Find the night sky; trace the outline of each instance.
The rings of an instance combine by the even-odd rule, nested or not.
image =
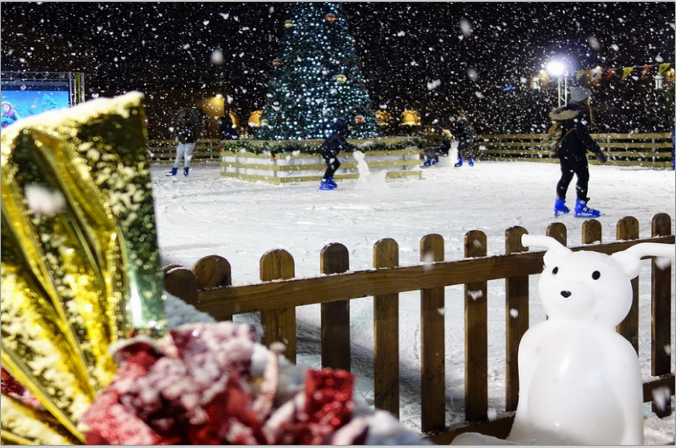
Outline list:
[[[347,2],[342,4],[361,60],[374,108],[387,105],[391,108],[417,107],[450,100],[461,91],[487,92],[492,88],[518,83],[536,74],[554,54],[569,54],[579,69],[604,68],[674,62],[674,3],[461,3],[441,2],[433,3]],[[218,86],[231,95],[239,108],[250,111],[263,107],[273,59],[281,52],[279,44],[287,17],[288,3],[195,2],[191,3],[75,3],[53,2],[24,3],[2,2],[2,70],[79,71],[87,72],[87,94],[111,96],[126,91],[155,87]],[[224,64],[215,66],[210,60],[214,50],[223,50]]]

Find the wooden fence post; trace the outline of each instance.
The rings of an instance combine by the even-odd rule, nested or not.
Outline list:
[[[638,354],[639,348],[639,279],[638,277],[631,280],[632,289],[633,291],[632,304],[629,312],[625,319],[617,327],[617,332],[626,338],[632,345]],[[636,218],[630,216],[622,218],[617,224],[616,231],[616,238],[618,241],[625,240],[634,240],[639,238],[639,223]]]
[[[295,307],[285,307],[274,310],[268,311],[261,311],[261,324],[265,331],[262,341],[264,345],[268,346],[276,341],[283,342],[286,346],[285,357],[292,363],[296,363],[296,312]],[[295,267],[293,257],[286,251],[281,249],[277,249],[266,252],[262,257],[260,261],[260,281],[283,280],[295,277]]]
[[[557,222],[549,225],[546,230],[546,235],[553,238],[563,245],[567,247],[567,229],[565,225],[561,223]]]
[[[196,277],[196,286],[198,290],[212,288],[220,288],[232,286],[231,266],[227,259],[216,255],[211,255],[199,259],[194,265],[192,270]],[[222,320],[232,320],[232,315],[225,315]]]
[[[487,352],[487,281],[465,284],[465,355],[466,359],[465,366],[465,407],[466,421],[483,421],[487,419],[487,409],[488,405],[487,388],[488,383],[487,374],[488,357]],[[464,256],[467,258],[487,256],[487,239],[485,233],[474,230],[467,233],[464,238]]]
[[[321,352],[322,366],[350,371],[350,300],[342,300],[334,302],[321,304]],[[339,243],[332,243],[327,245],[321,250],[320,259],[320,272],[324,274],[335,274],[349,271],[349,251],[345,246]]]
[[[193,306],[198,306],[198,299],[196,279],[195,275],[191,270],[181,267],[174,267],[166,270],[164,280],[164,289],[171,294],[181,299],[185,302]]]
[[[529,327],[529,276],[506,278],[506,284],[506,411],[512,411],[516,410],[518,402],[519,381],[518,370],[518,350],[521,339]],[[521,243],[521,236],[528,233],[524,227],[515,226],[506,230],[505,239],[505,246],[506,254],[525,252],[526,248]]]
[[[445,425],[445,298],[444,286],[434,288],[422,289],[420,302],[421,310],[421,428],[423,432],[444,429]],[[442,236],[437,234],[423,236],[420,243],[420,255],[422,263],[427,264],[444,260],[444,240]]]
[[[171,270],[175,268],[183,268],[183,266],[179,264],[173,263],[163,267],[162,269],[165,274],[169,272]]]
[[[373,299],[374,305],[374,383],[375,407],[390,412],[398,418],[399,414],[399,348],[398,307],[399,297],[398,293],[375,295]],[[381,268],[397,267],[399,263],[399,251],[398,244],[395,240],[387,238],[376,242],[374,249],[374,268]]]
[[[193,267],[193,271],[197,279],[197,284],[199,289],[228,287],[232,285],[231,266],[227,259],[216,255],[211,255],[202,258],[197,261]]]
[[[600,243],[602,242],[602,228],[601,223],[595,219],[591,219],[583,222],[581,232],[582,244],[592,244],[597,242]]]
[[[671,304],[671,277],[672,267],[659,268],[653,259],[651,273],[651,312],[652,316],[651,341],[651,375],[659,376],[671,373],[671,353],[673,349],[670,344],[671,328],[670,319],[672,315]],[[671,219],[668,214],[661,213],[654,216],[652,222],[652,237],[671,235]],[[654,402],[651,409],[660,417],[665,417],[671,414],[670,400],[666,400],[665,406],[656,406]]]

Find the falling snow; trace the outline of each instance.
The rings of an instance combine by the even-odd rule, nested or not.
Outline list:
[[[386,132],[398,133],[402,110],[411,109],[420,113],[423,126],[404,129],[411,133],[449,124],[460,106],[469,111],[478,133],[544,133],[550,124],[547,114],[556,103],[556,80],[550,76],[548,88],[539,76],[550,60],[564,56],[570,62],[568,83],[578,83],[578,75],[599,66],[604,70],[594,90],[595,133],[668,132],[673,125],[674,83],[667,78],[661,91],[654,88],[658,64],[674,64],[674,8],[670,2],[567,3],[508,2],[498,3],[464,2],[429,3],[345,2],[343,6],[359,64],[368,85],[372,107],[391,113],[392,121]],[[164,261],[192,265],[199,257],[217,252],[232,261],[235,282],[257,282],[258,257],[266,250],[284,246],[297,258],[297,275],[311,275],[316,263],[308,261],[329,239],[349,243],[354,269],[367,269],[373,241],[391,235],[402,245],[402,263],[419,264],[418,239],[423,233],[442,233],[454,258],[462,257],[462,233],[478,228],[488,228],[489,253],[504,244],[504,228],[518,224],[543,232],[551,217],[542,211],[550,204],[557,167],[538,163],[537,172],[512,164],[508,170],[478,163],[473,172],[449,170],[450,157],[434,172],[415,182],[387,182],[388,189],[361,190],[347,181],[328,201],[304,185],[275,187],[219,180],[216,167],[196,167],[190,183],[152,182],[157,199],[159,235]],[[85,98],[110,97],[136,89],[145,93],[149,139],[171,138],[176,111],[220,93],[220,101],[246,125],[252,112],[262,109],[269,97],[269,85],[284,35],[295,28],[285,26],[289,4],[198,2],[193,3],[95,2],[2,2],[2,69],[19,72],[80,71],[86,73]],[[638,168],[590,167],[594,202],[609,213],[601,218],[606,232],[623,216],[639,216],[642,234],[653,214],[663,210],[674,217],[673,174]],[[31,210],[45,214],[56,213],[63,205],[63,199],[45,189],[26,192]],[[650,443],[673,443],[673,413],[669,420],[657,420],[645,431]],[[314,316],[299,310],[300,332],[311,342],[318,332]],[[649,331],[641,333],[643,374],[649,377]],[[406,424],[416,428],[420,417],[411,402],[401,413]],[[438,312],[450,321],[463,313],[449,303]],[[460,366],[447,377],[452,390],[459,388]],[[571,240],[578,237],[580,222],[566,222]],[[355,357],[368,364],[368,350],[358,347]],[[309,351],[298,358],[314,363],[318,355]],[[657,258],[656,267],[665,269],[671,261]],[[200,318],[193,312],[174,308],[188,318]],[[503,302],[495,321],[504,321],[504,296]],[[649,75],[641,74],[641,66],[653,66]],[[331,67],[321,67],[324,76],[333,76]],[[651,196],[637,197],[650,184]],[[293,202],[279,195],[293,190]],[[475,301],[482,291],[469,292]],[[518,311],[510,308],[509,315],[516,319]],[[651,288],[642,284],[641,297]],[[655,398],[664,404],[663,390]],[[671,354],[672,342],[663,348]],[[451,356],[462,360],[460,351]],[[625,76],[624,68],[634,68]]]

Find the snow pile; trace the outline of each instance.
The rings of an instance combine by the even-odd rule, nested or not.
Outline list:
[[[170,329],[178,327],[184,324],[201,323],[215,323],[216,321],[213,317],[206,313],[200,312],[196,308],[173,295],[165,291],[164,293],[166,297],[165,302],[165,312],[167,320],[167,325]]]

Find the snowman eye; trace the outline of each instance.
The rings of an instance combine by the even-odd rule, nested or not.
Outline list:
[[[595,280],[597,280],[599,279],[601,275],[599,271],[594,271],[592,274],[592,278]]]
[[[555,275],[557,274],[559,269],[557,268],[559,267],[554,267],[552,271],[552,274]]]

